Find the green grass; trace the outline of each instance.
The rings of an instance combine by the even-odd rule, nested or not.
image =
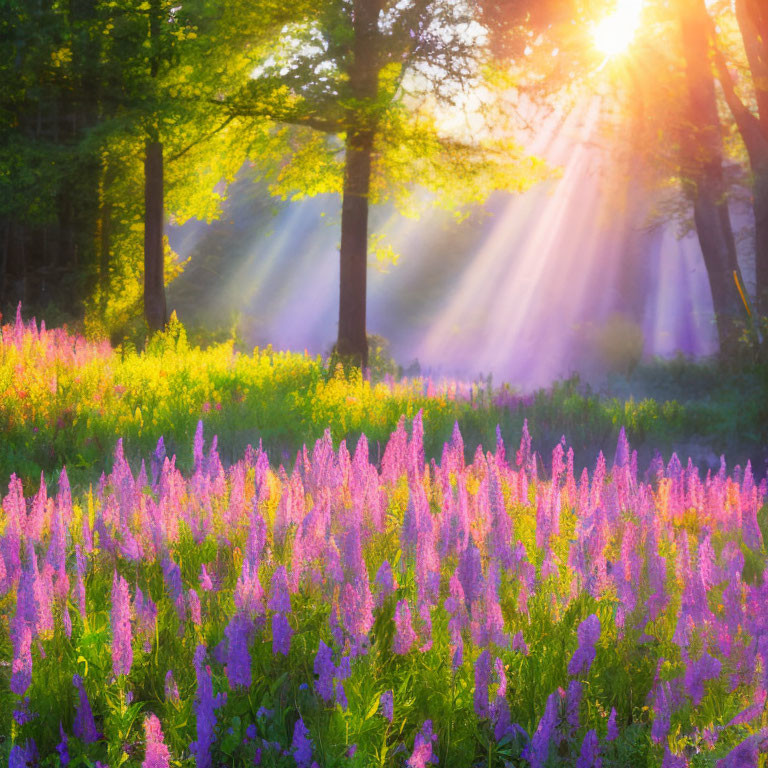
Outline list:
[[[217,434],[224,461],[234,461],[248,444],[263,442],[273,461],[290,463],[304,444],[312,444],[329,427],[336,443],[367,434],[375,460],[401,416],[412,418],[421,408],[424,419],[427,457],[438,459],[456,421],[460,426],[469,459],[479,445],[494,448],[498,423],[509,450],[517,444],[524,420],[528,420],[535,447],[548,467],[551,449],[564,435],[575,451],[577,467],[592,466],[599,449],[612,454],[621,425],[645,465],[657,450],[668,456],[674,450],[704,466],[715,466],[723,452],[731,463],[752,460],[759,476],[768,453],[768,368],[755,366],[732,370],[712,364],[660,363],[639,368],[630,378],[614,378],[594,390],[575,377],[523,397],[507,385],[496,387],[483,382],[454,395],[448,385],[427,396],[427,381],[417,378],[388,384],[367,382],[354,370],[346,372],[317,357],[259,349],[246,353],[236,351],[231,342],[203,348],[189,346],[181,324],[172,323],[168,332],[154,339],[143,352],[121,347],[113,350],[88,344],[81,338],[50,331],[38,338],[27,329],[19,346],[13,343],[13,327],[5,325],[0,353],[0,483],[15,473],[27,483],[39,481],[41,471],[51,480],[64,465],[74,481],[90,482],[109,469],[115,442],[122,437],[128,457],[147,456],[162,435],[169,452],[178,454],[181,467],[189,467],[192,439],[198,420],[203,419],[207,434]],[[77,342],[79,358],[70,351]]]

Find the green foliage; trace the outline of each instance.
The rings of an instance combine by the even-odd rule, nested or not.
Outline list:
[[[423,409],[428,457],[439,457],[456,420],[460,425],[469,457],[478,445],[495,446],[497,423],[508,445],[514,446],[526,417],[536,440],[534,448],[545,458],[563,434],[575,448],[577,463],[592,461],[598,450],[613,451],[618,431],[623,424],[644,462],[657,450],[669,454],[673,449],[715,468],[724,450],[732,461],[758,460],[768,440],[764,368],[729,371],[675,362],[639,368],[630,379],[615,379],[610,386],[619,396],[600,395],[574,378],[524,397],[505,385],[493,388],[490,383],[431,382],[423,378],[376,380],[396,373],[384,340],[372,338],[372,381],[365,380],[355,368],[345,373],[331,360],[258,348],[249,354],[236,350],[234,339],[202,348],[190,343],[181,324],[175,321],[144,348],[127,340],[114,350],[48,331],[39,339],[26,330],[21,349],[14,346],[12,327],[4,326],[0,358],[0,429],[0,473],[6,478],[13,472],[28,481],[38,481],[43,470],[49,478],[65,464],[70,475],[89,481],[108,468],[114,444],[122,436],[128,456],[147,455],[161,435],[182,466],[189,466],[191,442],[198,420],[219,437],[221,454],[228,461],[240,455],[247,444],[263,442],[273,455],[289,461],[303,444],[311,444],[329,427],[334,440],[352,443],[365,431],[376,457],[403,414],[409,419]],[[74,362],[70,354],[75,344],[84,358]]]
[[[383,380],[386,376],[392,379],[402,377],[402,370],[391,355],[389,343],[385,338],[379,335],[368,334],[369,354],[369,363],[368,367],[370,377],[373,382],[377,382]]]

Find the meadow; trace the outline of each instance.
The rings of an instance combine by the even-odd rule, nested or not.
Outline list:
[[[527,421],[512,435],[513,418],[560,419],[570,399],[585,442],[602,423],[608,435],[622,417],[647,438],[668,411],[667,429],[682,429],[694,419],[685,404],[617,402],[558,389],[526,399],[504,390],[415,381],[373,383],[306,356],[261,351],[241,356],[228,345],[191,349],[175,325],[145,353],[113,350],[60,330],[46,330],[20,320],[2,328],[3,468],[17,462],[23,475],[11,476],[0,519],[0,756],[12,766],[347,766],[666,766],[755,766],[768,745],[765,710],[768,662],[766,551],[768,486],[748,465],[705,472],[675,455],[640,466],[622,428],[612,450],[581,471],[565,438],[538,456]],[[62,457],[79,457],[52,482],[29,477]],[[319,429],[320,435],[294,453],[295,443]],[[235,454],[249,430],[255,442]]]
[[[121,437],[126,455],[134,464],[149,455],[161,435],[182,469],[193,469],[191,445],[199,419],[208,433],[217,435],[223,462],[230,464],[240,459],[248,445],[261,443],[274,464],[291,464],[304,445],[312,445],[328,428],[336,446],[344,438],[350,445],[366,434],[374,463],[380,462],[385,445],[403,415],[409,421],[422,411],[426,458],[438,458],[457,421],[470,458],[478,446],[495,445],[497,425],[506,436],[519,435],[527,418],[536,452],[545,457],[564,434],[574,449],[577,468],[592,467],[599,451],[613,451],[622,426],[645,467],[659,451],[667,457],[682,444],[703,468],[717,469],[722,451],[735,463],[761,465],[768,459],[768,367],[709,365],[674,360],[638,368],[631,377],[615,374],[605,393],[591,388],[574,377],[527,395],[485,379],[473,382],[396,377],[391,361],[380,356],[364,378],[356,368],[346,369],[318,356],[265,349],[242,350],[232,341],[202,347],[189,343],[184,327],[174,319],[140,351],[128,342],[114,349],[105,342],[93,342],[65,327],[50,330],[22,318],[20,305],[14,320],[0,328],[0,482],[6,484],[12,473],[27,483],[38,483],[42,471],[51,482],[65,466],[73,484],[86,486],[110,470],[115,443]]]

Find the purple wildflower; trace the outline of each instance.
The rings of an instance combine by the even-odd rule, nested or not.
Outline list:
[[[618,729],[616,722],[616,718],[617,714],[615,708],[612,708],[607,722],[607,730],[606,741],[613,741],[617,739],[619,734]]]
[[[20,696],[25,694],[31,683],[33,663],[31,651],[32,631],[29,623],[17,607],[17,612],[11,622],[11,637],[13,648],[13,658],[11,668],[11,682],[10,687],[12,692]]]
[[[662,763],[661,768],[686,768],[689,764],[684,755],[676,755],[671,752],[668,745],[665,745],[665,751]]]
[[[686,691],[695,705],[699,704],[704,695],[704,682],[719,677],[721,669],[721,664],[718,659],[705,652],[696,661],[689,661],[686,667],[684,681]]]
[[[259,580],[257,567],[251,567],[247,559],[243,561],[242,572],[235,587],[234,598],[235,605],[238,611],[242,611],[248,614],[252,617],[259,615],[263,612],[263,588]]]
[[[200,598],[195,589],[191,588],[188,591],[188,601],[190,610],[190,614],[193,624],[198,627],[202,625],[201,606]]]
[[[520,470],[528,471],[531,456],[531,437],[528,428],[527,418],[524,422],[519,450],[516,453],[516,462]]]
[[[249,648],[250,637],[253,632],[253,624],[247,615],[238,612],[233,617],[225,629],[225,635],[227,639],[227,676],[231,688],[239,686],[249,687],[251,683],[251,660]]]
[[[506,697],[507,685],[506,669],[502,659],[498,656],[494,662],[494,667],[496,678],[498,684],[497,693],[497,697]]]
[[[30,739],[22,745],[16,744],[11,748],[9,756],[8,768],[28,768],[28,766],[37,764],[38,752],[34,740]]]
[[[214,741],[214,731],[216,723],[215,709],[223,705],[223,699],[221,694],[214,696],[212,680],[210,669],[204,665],[206,653],[206,647],[202,644],[197,646],[194,659],[197,681],[197,692],[194,706],[197,723],[197,740],[190,745],[190,749],[195,758],[197,768],[211,768],[211,762],[210,749]]]
[[[70,757],[68,749],[68,738],[60,721],[60,731],[61,741],[56,745],[56,750],[59,755],[59,759],[62,766],[68,765],[70,761]]]
[[[472,635],[475,642],[480,648],[492,643],[505,648],[508,644],[508,637],[504,631],[504,621],[498,598],[497,585],[500,579],[498,567],[492,566],[485,581],[481,606],[476,606],[477,610],[473,607]]]
[[[656,743],[662,742],[666,737],[670,728],[671,706],[670,702],[671,696],[670,684],[665,681],[657,685],[653,706],[653,720],[651,734],[652,740]]]
[[[723,758],[717,762],[716,768],[758,768],[759,759],[759,755],[768,751],[768,729],[763,729],[748,738],[732,750]]]
[[[175,603],[183,596],[183,585],[180,567],[170,557],[166,556],[162,562],[162,568],[165,583],[169,593]]]
[[[178,687],[171,669],[169,669],[166,674],[164,684],[164,695],[166,701],[179,701],[179,694]]]
[[[315,688],[319,696],[326,702],[330,702],[333,697],[333,680],[336,671],[332,658],[332,649],[321,640],[319,644],[319,648],[314,661],[314,672],[318,678],[315,682]]]
[[[588,673],[596,654],[595,645],[599,639],[601,630],[599,619],[595,614],[590,614],[579,626],[577,630],[577,634],[579,646],[570,661],[568,667],[568,674],[575,675]]]
[[[433,742],[436,742],[437,736],[433,731],[432,720],[426,720],[423,724],[421,731],[417,734],[415,738],[413,751],[406,763],[407,768],[425,768],[428,763],[437,763],[437,756],[434,752],[434,747]]]
[[[343,711],[346,711],[348,707],[348,702],[344,686],[342,680],[336,680],[334,688],[335,696],[335,702],[340,706]]]
[[[100,739],[101,735],[97,730],[95,722],[88,697],[84,687],[83,681],[79,674],[73,675],[73,683],[78,690],[79,696],[79,702],[76,710],[73,730],[76,737],[87,743],[91,743]]]
[[[340,602],[344,627],[353,639],[357,648],[361,648],[367,644],[367,635],[373,625],[373,609],[374,605],[367,574],[363,565],[361,575],[354,577],[354,583],[345,583],[342,593],[342,598]]]
[[[134,611],[136,618],[136,634],[143,639],[144,652],[149,652],[156,632],[157,612],[157,606],[148,595],[145,597],[141,589],[137,587],[134,597]]]
[[[131,644],[130,602],[129,589],[126,580],[115,571],[113,578],[113,584],[111,596],[112,659],[114,675],[129,675],[132,664],[133,656]]]
[[[199,420],[195,432],[193,444],[193,453],[195,468],[196,472],[200,470],[202,467],[204,456],[203,451],[204,447],[203,428],[203,424],[202,420]]]
[[[598,737],[594,729],[588,731],[582,743],[580,754],[576,763],[576,768],[601,768],[602,761],[599,755],[600,754]]]
[[[384,560],[377,572],[375,578],[375,583],[379,590],[378,597],[379,604],[390,594],[398,588],[398,584],[388,560]]]
[[[393,645],[393,649],[395,653],[403,655],[408,653],[416,639],[416,635],[412,625],[411,613],[409,604],[407,600],[402,600],[397,603],[394,619],[396,627],[396,632]]]
[[[18,704],[18,709],[13,710],[13,719],[21,726],[34,720],[38,715],[30,711],[29,704],[29,697],[25,696]]]
[[[531,768],[543,768],[548,758],[551,743],[557,729],[558,709],[560,695],[557,690],[548,697],[544,713],[541,718],[530,742],[523,755],[529,761]]]
[[[484,583],[482,572],[482,565],[480,552],[474,544],[470,542],[470,544],[461,555],[457,570],[458,578],[461,584],[467,603],[471,604],[482,595]]]
[[[511,715],[508,703],[505,697],[501,695],[497,695],[491,706],[491,720],[494,730],[494,737],[496,741],[501,741],[504,737],[514,735],[514,727],[511,721]]]
[[[474,668],[475,685],[474,690],[474,709],[478,718],[486,718],[490,716],[489,699],[489,688],[492,664],[490,652],[486,648],[478,657],[475,663]]]
[[[204,562],[201,567],[201,571],[199,575],[199,583],[202,590],[209,592],[214,590],[214,586],[211,577],[208,572]]]
[[[291,613],[291,606],[287,575],[285,567],[281,565],[275,571],[272,577],[271,584],[271,593],[267,605],[268,609],[279,613],[286,614]]]
[[[514,636],[512,640],[512,650],[519,652],[526,656],[528,655],[529,651],[528,647],[524,639],[522,630],[519,630]]]
[[[293,753],[294,759],[298,768],[308,768],[312,759],[312,742],[309,736],[309,731],[300,716],[294,727],[291,749]]]
[[[160,721],[155,714],[151,714],[144,719],[144,727],[146,743],[145,759],[142,764],[142,768],[169,768],[170,760],[170,755],[168,747],[165,743]]]
[[[380,703],[382,714],[391,724],[393,718],[393,690],[387,690],[381,694]]]
[[[567,689],[565,707],[566,713],[565,720],[565,724],[567,728],[566,737],[570,740],[578,729],[580,724],[580,710],[582,695],[582,685],[580,681],[576,680],[571,680]]]
[[[289,654],[293,630],[288,620],[281,612],[272,617],[273,654],[282,654],[286,656]]]
[[[459,577],[458,568],[452,575],[449,581],[449,596],[445,599],[444,604],[445,609],[448,613],[456,615],[462,626],[465,624],[467,612],[465,594]]]

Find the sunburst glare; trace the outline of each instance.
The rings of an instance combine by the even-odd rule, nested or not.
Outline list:
[[[596,48],[609,59],[624,52],[630,46],[634,39],[641,19],[643,0],[618,0],[616,10],[596,25],[593,30],[593,38]]]

